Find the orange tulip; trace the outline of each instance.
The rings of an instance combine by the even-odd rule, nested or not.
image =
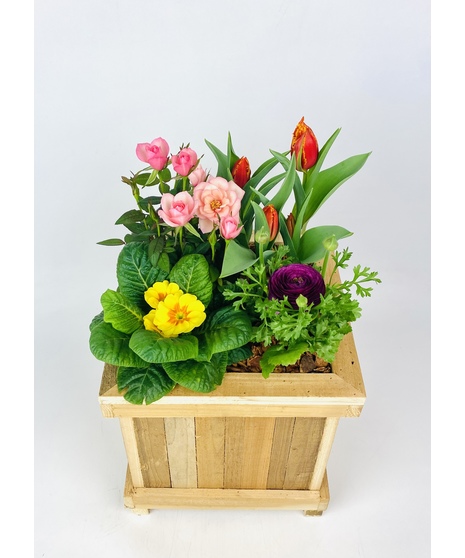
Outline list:
[[[270,241],[273,241],[276,237],[279,230],[279,216],[277,211],[274,206],[270,204],[264,207],[263,209],[270,231]]]
[[[251,174],[251,171],[248,159],[246,157],[242,157],[236,161],[232,168],[231,173],[234,181],[239,187],[243,188],[250,178]]]
[[[291,153],[295,154],[296,162],[296,170],[303,171],[310,169],[316,163],[318,156],[318,142],[313,132],[309,126],[304,123],[304,117],[302,117],[294,131],[291,144]]]

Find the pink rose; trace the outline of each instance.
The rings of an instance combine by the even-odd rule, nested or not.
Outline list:
[[[189,148],[183,148],[177,155],[173,155],[171,160],[172,162],[173,168],[179,175],[183,176],[187,176],[192,168],[197,162],[198,158],[196,152]]]
[[[174,196],[168,193],[162,195],[161,200],[161,205],[162,209],[158,210],[158,214],[162,218],[164,222],[173,227],[183,226],[194,216],[195,208],[195,203],[193,197],[187,192],[183,191]]]
[[[198,165],[196,169],[189,175],[189,179],[190,183],[193,187],[195,187],[200,183],[205,181],[206,179],[206,172],[202,167],[201,165]]]
[[[149,164],[153,168],[157,170],[162,170],[165,166],[168,160],[169,150],[169,145],[165,140],[160,137],[155,139],[150,143],[138,143],[136,149],[136,155],[140,160]]]
[[[196,212],[199,218],[199,228],[204,233],[212,232],[214,224],[218,224],[220,218],[235,217],[239,214],[242,199],[244,195],[244,191],[232,181],[228,181],[222,177],[210,178],[208,182],[202,182],[197,185],[194,190],[194,199],[196,203]]]
[[[238,227],[238,217],[229,216],[221,219],[220,222],[220,233],[223,238],[227,240],[236,238],[240,233],[243,227],[243,226]]]

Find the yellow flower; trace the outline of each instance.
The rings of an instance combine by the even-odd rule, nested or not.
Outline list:
[[[189,332],[203,323],[206,317],[204,304],[198,300],[196,296],[191,294],[183,294],[179,296],[176,294],[168,294],[158,305],[153,320],[153,326],[157,328],[166,337],[175,337],[180,334]]]
[[[183,293],[177,284],[173,282],[171,283],[166,280],[162,282],[157,282],[144,293],[144,297],[146,301],[152,308],[157,309],[159,302],[163,301],[167,295],[172,294],[177,295],[179,298]]]
[[[144,316],[143,321],[145,329],[151,331],[156,331],[156,332],[161,334],[161,331],[155,326],[154,321],[156,314],[156,310],[151,310],[148,314]]]

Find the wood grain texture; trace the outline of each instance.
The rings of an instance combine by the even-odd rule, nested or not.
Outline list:
[[[224,483],[225,443],[225,419],[220,417],[212,418],[197,417],[195,421],[197,464],[197,486],[200,488],[223,488]]]
[[[143,485],[147,487],[170,487],[171,483],[170,476],[167,453],[164,420],[161,418],[138,418],[134,420],[136,439],[144,484]]]
[[[196,448],[195,443],[195,428],[194,419],[189,417],[175,418],[164,418],[169,468],[170,472],[171,484],[172,488],[192,488],[197,486]]]
[[[262,489],[266,487],[268,475],[274,428],[274,418],[257,418],[243,417],[226,419],[225,438],[225,475],[224,484],[225,488],[233,488],[237,489],[250,488]]]
[[[284,483],[284,489],[306,489],[309,487],[318,453],[324,427],[325,419],[319,418],[296,418],[293,431],[288,463]]]
[[[272,489],[283,489],[286,471],[290,453],[293,430],[294,430],[295,418],[276,418],[273,439],[268,478],[267,481],[267,488]]]

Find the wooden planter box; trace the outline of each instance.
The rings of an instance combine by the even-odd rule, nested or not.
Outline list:
[[[256,373],[227,373],[221,386],[210,394],[198,394],[177,386],[169,395],[149,405],[135,405],[128,403],[118,391],[116,384],[116,367],[105,364],[99,400],[103,416],[119,418],[128,461],[128,466],[124,491],[124,505],[140,514],[154,508],[198,508],[301,509],[308,515],[320,515],[328,507],[329,495],[326,467],[340,417],[356,417],[360,415],[366,398],[363,381],[352,334],[344,337],[332,367],[333,373],[274,373],[267,379]]]

